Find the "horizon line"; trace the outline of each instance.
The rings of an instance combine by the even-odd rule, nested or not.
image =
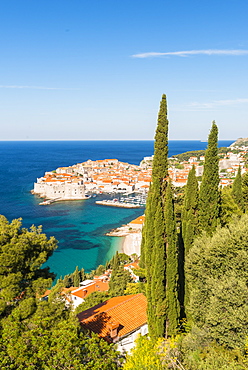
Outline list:
[[[57,142],[64,141],[72,142],[91,141],[155,141],[155,139],[6,139],[4,140],[0,140],[0,142],[50,142],[59,141]],[[207,140],[199,139],[168,139],[168,141],[194,141],[207,142]],[[240,138],[234,139],[225,139],[219,138],[218,141],[235,141],[239,139]]]

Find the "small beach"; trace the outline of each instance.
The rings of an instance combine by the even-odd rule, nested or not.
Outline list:
[[[123,225],[107,233],[106,235],[116,239],[121,239],[120,243],[116,242],[118,245],[118,250],[120,253],[124,253],[128,255],[136,254],[140,257],[140,250],[141,246],[142,234],[141,228],[139,229],[135,229],[130,227],[130,224],[126,224],[128,225]]]

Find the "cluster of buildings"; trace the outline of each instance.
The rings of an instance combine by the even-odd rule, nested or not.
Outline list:
[[[148,333],[147,317],[146,313],[147,303],[145,296],[142,294],[134,294],[132,295],[120,296],[112,298],[87,310],[83,311],[78,314],[79,321],[83,330],[92,331],[108,342],[117,344],[117,349],[122,352],[127,352],[134,347],[138,335],[144,335]],[[92,292],[107,292],[109,289],[109,284],[112,270],[108,269],[100,276],[96,276],[91,280],[86,280],[80,283],[79,287],[62,288],[61,294],[65,301],[66,306],[71,305],[72,309],[76,309]],[[139,278],[133,271],[139,268],[138,260],[124,265],[124,270],[128,270],[132,278],[133,282],[138,282]],[[42,299],[47,299],[50,292],[48,289],[42,297]]]
[[[220,186],[223,187],[233,184],[232,183],[237,174],[240,165],[242,175],[248,170],[245,165],[246,161],[246,157],[248,153],[248,147],[238,147],[232,146],[227,153],[219,153],[219,164]],[[186,161],[180,161],[176,158],[169,158],[169,167],[168,172],[174,186],[177,187],[184,187],[187,183],[188,175],[193,166],[195,167],[197,177],[201,177],[203,174],[205,157],[201,155],[199,156],[192,156]],[[141,163],[140,166],[147,169],[152,167],[152,161],[153,157],[145,157]]]
[[[132,191],[147,193],[151,179],[151,168],[147,169],[144,169],[139,166],[121,162],[116,159],[106,159],[94,161],[89,160],[82,163],[67,167],[60,167],[51,172],[46,172],[43,177],[37,179],[37,181],[34,185],[33,193],[45,198],[57,200],[78,199],[85,199],[85,195],[91,193],[131,193]]]
[[[152,161],[153,157],[145,157],[138,166],[127,163],[121,162],[116,159],[112,159],[98,160],[94,161],[90,160],[67,167],[60,167],[51,172],[46,172],[44,176],[38,179],[34,186],[33,193],[45,198],[56,200],[62,200],[85,199],[87,194],[94,193],[125,193],[138,192],[146,194],[148,190],[151,181],[152,167]],[[219,167],[220,169],[220,185],[223,187],[231,184],[237,173],[239,165],[243,174],[246,171],[245,164],[248,147],[242,147],[238,149],[233,147],[226,153],[220,153]],[[169,175],[172,180],[172,184],[177,187],[181,187],[186,185],[189,172],[194,164],[197,177],[202,176],[204,167],[204,156],[192,156],[186,161],[181,162],[176,158],[169,158]]]

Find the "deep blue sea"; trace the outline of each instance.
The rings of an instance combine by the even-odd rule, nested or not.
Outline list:
[[[113,158],[133,164],[139,164],[144,156],[149,156],[153,154],[153,141],[38,141],[6,142],[0,141],[1,170],[0,175],[0,213],[7,217],[9,221],[15,218],[23,218],[23,227],[29,227],[33,224],[43,226],[43,231],[49,236],[54,236],[58,241],[58,248],[47,262],[51,269],[59,277],[74,271],[76,266],[83,267],[87,272],[110,259],[118,248],[122,240],[116,237],[108,237],[104,235],[107,231],[128,222],[144,213],[144,209],[125,209],[95,205],[96,197],[84,201],[60,202],[47,206],[39,206],[40,199],[30,193],[37,178],[43,176],[45,171],[50,171],[62,166],[67,166],[89,160]],[[191,150],[205,149],[208,143],[199,141],[169,141],[169,156]],[[218,146],[228,146],[234,141],[220,141]]]

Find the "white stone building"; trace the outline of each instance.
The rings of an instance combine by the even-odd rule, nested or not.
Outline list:
[[[34,189],[32,193],[37,194],[41,197],[49,199],[74,200],[72,199],[85,199],[85,187],[82,180],[68,180],[64,181],[52,178],[48,179],[44,178],[38,178],[36,183],[34,183]]]

